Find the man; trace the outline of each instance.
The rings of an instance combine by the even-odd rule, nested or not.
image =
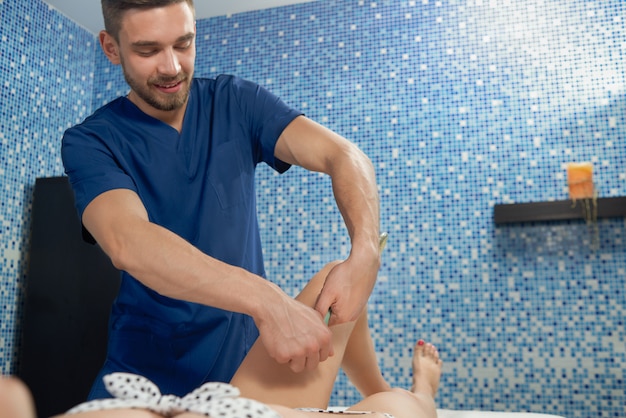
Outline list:
[[[193,79],[196,33],[193,0],[102,0],[106,30],[100,33],[101,47],[112,64],[120,64],[131,92],[106,105],[64,134],[62,152],[65,168],[75,193],[77,208],[84,226],[122,272],[122,286],[112,309],[107,360],[99,376],[119,370],[142,374],[159,385],[162,393],[184,394],[206,381],[229,381],[258,335],[271,357],[280,363],[287,363],[294,372],[314,369],[332,353],[331,334],[321,318],[331,311],[330,325],[357,320],[374,285],[379,265],[379,208],[373,167],[367,157],[347,140],[301,115],[261,87],[235,77],[221,76],[214,79]],[[294,164],[330,175],[336,200],[353,243],[349,257],[330,272],[314,310],[296,301],[265,279],[255,205],[254,168],[263,161],[281,173]],[[98,377],[90,395],[91,399],[109,396]]]

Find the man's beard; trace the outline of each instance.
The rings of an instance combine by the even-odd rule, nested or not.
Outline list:
[[[185,105],[189,95],[190,85],[186,74],[180,74],[178,77],[166,79],[158,78],[149,79],[144,85],[133,78],[123,69],[124,78],[134,93],[145,102],[152,107],[160,111],[170,111],[178,109]],[[165,85],[174,84],[178,82],[182,83],[182,89],[177,93],[168,95],[162,94],[166,97],[160,97],[159,93],[152,91],[150,86],[155,85]]]

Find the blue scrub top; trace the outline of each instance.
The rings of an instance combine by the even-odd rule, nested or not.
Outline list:
[[[289,107],[277,97],[256,84],[231,76],[220,76],[215,79],[197,79],[193,81],[181,133],[164,123],[144,113],[124,96],[102,107],[82,123],[66,131],[62,145],[63,162],[75,194],[77,211],[81,217],[86,206],[98,195],[108,190],[124,188],[135,191],[143,202],[150,220],[174,232],[210,256],[265,277],[256,210],[254,174],[257,163],[264,162],[281,173],[290,166],[274,157],[275,143],[285,127],[301,113]],[[229,381],[259,333],[251,318],[245,315],[165,297],[146,287],[127,273],[123,271],[121,288],[112,308],[107,359],[101,375],[115,371],[126,371],[143,375],[156,383],[163,392],[182,396],[207,381]],[[90,399],[108,397],[99,376],[90,395]]]

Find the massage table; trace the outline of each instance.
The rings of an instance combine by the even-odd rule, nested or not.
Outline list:
[[[534,413],[510,412],[494,412],[482,411],[460,410],[437,409],[437,414],[438,418],[565,418],[560,416],[546,414]],[[330,407],[329,410],[340,411],[346,409],[345,407]]]
[[[560,416],[535,413],[524,413],[502,412],[469,411],[437,409],[438,418],[564,418]]]

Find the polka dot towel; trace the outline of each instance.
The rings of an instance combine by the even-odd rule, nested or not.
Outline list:
[[[257,401],[239,397],[240,392],[236,387],[223,383],[207,383],[182,398],[172,395],[162,395],[158,387],[152,382],[144,377],[128,373],[114,373],[103,377],[107,390],[116,398],[89,401],[72,408],[67,414],[110,409],[147,409],[168,418],[186,412],[192,412],[209,417],[220,418],[281,418],[278,414],[267,406]]]

